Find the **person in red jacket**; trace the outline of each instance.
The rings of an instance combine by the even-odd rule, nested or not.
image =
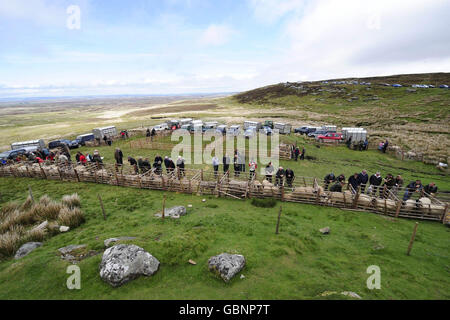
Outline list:
[[[82,154],[80,154],[79,157],[79,162],[83,165],[85,165],[87,161],[86,157]]]

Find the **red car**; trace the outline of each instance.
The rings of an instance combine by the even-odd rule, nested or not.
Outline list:
[[[325,140],[342,140],[343,138],[342,134],[340,133],[328,133],[324,135],[321,135],[317,136],[317,139],[321,142],[323,142]]]

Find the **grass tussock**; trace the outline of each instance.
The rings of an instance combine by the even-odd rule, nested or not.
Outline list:
[[[76,194],[63,196],[61,203],[54,201],[47,195],[43,196],[35,203],[30,196],[26,199],[24,203],[13,202],[5,204],[0,211],[0,261],[15,254],[21,245],[27,242],[42,242],[49,236],[59,233],[59,226],[64,225],[73,228],[78,226],[85,221],[83,213],[79,208],[81,204],[80,197]],[[49,222],[46,228],[37,229],[34,227],[45,221]]]
[[[62,197],[62,204],[72,209],[76,208],[80,208],[81,204],[80,198],[79,197],[77,193],[75,193],[71,195],[66,195]]]
[[[80,224],[84,222],[84,216],[82,212],[79,208],[64,208],[60,211],[57,222],[61,225],[68,226],[72,228],[79,226]]]

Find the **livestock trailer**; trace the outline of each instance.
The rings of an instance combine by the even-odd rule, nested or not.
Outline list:
[[[257,129],[255,130],[259,130],[262,126],[261,122],[251,121],[245,121],[244,124],[244,130],[246,130],[250,128],[251,127],[253,127]]]
[[[292,128],[291,124],[275,122],[274,125],[274,129],[278,130],[280,134],[290,134],[292,129]]]
[[[97,139],[102,139],[105,137],[103,136],[112,137],[117,136],[117,131],[115,126],[108,126],[110,127],[97,128],[93,129],[93,131],[92,132],[96,140]]]
[[[11,144],[11,150],[22,149],[25,147],[33,147],[33,146],[38,148],[43,149],[46,147],[45,143],[43,139],[39,139],[39,140],[26,141],[22,142],[16,142]]]

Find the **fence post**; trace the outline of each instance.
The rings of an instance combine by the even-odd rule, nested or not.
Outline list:
[[[32,191],[31,186],[28,186],[29,191],[29,195],[32,201],[33,204],[35,202]]]
[[[408,257],[409,256],[414,242],[416,233],[418,226],[419,223],[417,221],[416,224],[415,224],[412,236],[410,240],[407,252]]]
[[[102,211],[104,220],[106,221],[106,215],[102,199],[99,193],[98,196],[98,197]]]
[[[448,205],[449,207],[448,202],[445,206],[442,217],[442,223],[445,223],[446,218],[448,210]]]
[[[39,168],[40,166],[41,172],[42,172],[45,179],[48,179],[44,169],[42,167],[40,162],[39,164]]]
[[[395,218],[398,218],[402,204],[402,201],[400,200],[399,199],[396,210]]]
[[[166,196],[164,193],[163,197],[162,212],[162,218],[164,221],[165,217],[165,208]]]
[[[279,229],[280,219],[282,211],[282,207],[280,204],[280,207],[277,221],[276,230],[276,234],[279,234]]]

